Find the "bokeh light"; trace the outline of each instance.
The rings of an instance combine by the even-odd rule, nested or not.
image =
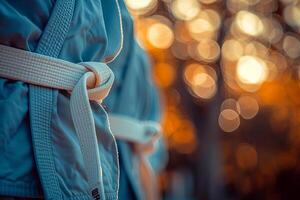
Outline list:
[[[125,0],[126,3],[129,9],[130,9],[137,14],[144,14],[154,9],[157,4],[157,0],[129,0]]]
[[[300,137],[300,110],[300,34],[299,0],[141,0],[127,0],[126,2],[136,21],[136,31],[142,47],[150,52],[153,65],[154,79],[162,92],[165,105],[163,120],[164,134],[170,155],[170,163],[166,171],[163,191],[164,199],[208,199],[212,197],[202,195],[197,184],[213,177],[209,185],[223,186],[231,199],[264,199],[293,199],[282,196],[291,192],[282,192],[282,173],[299,173],[298,164]],[[182,197],[173,191],[188,191]],[[211,191],[204,184],[203,191]],[[208,176],[197,176],[202,173],[208,173]],[[186,195],[196,193],[196,197]],[[174,171],[176,178],[172,180]],[[191,173],[189,178],[185,172]],[[224,132],[233,134],[219,134]]]
[[[213,97],[216,93],[217,90],[215,81],[209,74],[205,73],[198,73],[200,74],[196,74],[193,78],[193,83],[194,83],[191,87],[192,90],[196,96],[205,99],[209,99]]]
[[[179,19],[184,20],[190,20],[197,16],[200,11],[200,5],[197,0],[174,0],[172,3],[171,8],[173,15]]]
[[[283,15],[286,22],[288,24],[291,26],[296,27],[300,27],[300,9],[299,2],[298,4],[294,5],[296,4],[291,4],[286,7],[285,7]]]
[[[240,120],[239,116],[237,112],[231,109],[225,109],[221,111],[219,116],[218,121],[220,128],[225,132],[232,132],[236,130],[240,125]]]
[[[236,16],[236,23],[238,27],[243,33],[253,36],[257,36],[262,33],[264,28],[261,19],[256,15],[250,12],[246,11],[239,11]]]
[[[147,34],[148,41],[155,47],[161,49],[166,49],[170,47],[173,42],[174,38],[174,36],[173,32],[170,27],[169,27],[165,24],[158,22],[153,24],[149,27]]]
[[[232,98],[227,98],[229,99],[226,99],[222,102],[220,110],[223,111],[221,110],[230,109],[235,111],[239,111],[240,109],[240,107],[238,106],[240,106],[236,100]]]
[[[213,40],[205,39],[199,42],[197,46],[197,53],[199,57],[200,60],[207,62],[212,62],[216,61],[219,57],[220,53],[220,48],[217,42]]]
[[[237,64],[237,74],[238,78],[242,83],[247,84],[260,84],[264,81],[266,80],[268,73],[266,66],[264,62],[264,61],[257,57],[251,56],[244,56],[240,58]]]
[[[209,66],[208,65],[204,65],[197,63],[191,63],[187,65],[186,66],[184,70],[184,79],[187,84],[191,86],[191,85],[195,85],[196,83],[197,78],[194,77],[201,74],[207,74],[215,80],[216,80],[217,76],[215,70]]]
[[[227,40],[223,43],[222,50],[222,56],[226,59],[232,61],[238,60],[242,55],[243,57],[244,50],[243,46],[239,41],[232,39],[228,40]]]
[[[259,110],[259,107],[258,103],[255,98],[254,98],[250,96],[241,96],[238,100],[238,111],[241,116],[245,119],[250,119],[256,116]]]
[[[186,66],[184,72],[184,79],[185,81],[189,86],[193,95],[198,98],[205,99],[209,99],[213,97],[216,93],[217,92],[216,77],[216,73],[214,69],[206,65],[196,64],[198,63],[193,63]]]
[[[220,15],[215,11],[211,9],[205,9],[200,12],[195,19],[186,22],[187,28],[188,29],[190,34],[193,39],[199,41],[205,39],[214,39],[216,35],[216,31],[220,28],[221,20]]]
[[[273,18],[265,18],[261,21],[263,22],[264,30],[262,36],[265,40],[273,44],[274,44],[280,41],[283,36],[283,29],[281,25],[278,21]]]
[[[268,48],[264,47],[266,46],[261,43],[256,41],[252,41],[250,42],[246,44],[245,43],[244,50],[244,54],[246,55],[250,55],[254,56],[258,58],[258,57],[263,58],[267,56],[268,54]]]
[[[293,58],[291,59],[295,59],[299,57],[300,55],[300,42],[296,37],[290,36],[285,36],[283,42],[283,49],[288,57]]]

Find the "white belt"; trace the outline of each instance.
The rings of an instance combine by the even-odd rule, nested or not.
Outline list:
[[[79,140],[80,146],[84,161],[90,189],[97,187],[101,182],[101,172],[100,157],[99,153],[94,120],[89,100],[100,101],[104,99],[108,94],[113,83],[114,79],[114,74],[106,64],[98,62],[87,62],[76,64],[62,60],[10,47],[2,45],[0,45],[0,77],[9,79],[18,80],[31,84],[52,88],[64,90],[71,92],[70,103],[71,113],[77,135]],[[92,87],[89,90],[86,86]]]
[[[113,83],[114,78],[114,74],[106,64],[98,62],[85,62],[77,64],[31,52],[26,51],[3,45],[0,45],[0,77],[15,80],[19,80],[27,83],[55,89],[65,90],[71,92],[70,103],[71,113],[76,132],[78,136],[79,142],[85,165],[89,183],[91,189],[97,186],[100,182],[101,174],[102,170],[100,164],[100,158],[95,128],[95,124],[89,100],[100,102],[107,96]],[[159,124],[151,121],[140,121],[129,117],[118,115],[109,115],[113,134],[118,138],[126,141],[140,144],[146,146],[153,143],[153,138],[157,138],[160,132],[160,128]],[[141,160],[143,166],[150,166],[143,157]],[[144,153],[141,149],[140,156]]]
[[[115,136],[119,139],[124,140],[130,142],[141,144],[145,144],[152,143],[153,138],[157,137],[161,131],[161,128],[159,124],[153,121],[144,121],[138,120],[134,118],[122,115],[116,114],[109,114],[109,119],[111,127],[111,130]]]
[[[155,141],[161,136],[161,128],[158,122],[150,121],[143,121],[123,115],[109,114],[111,129],[114,135],[119,139],[134,143],[134,151],[137,155],[138,167],[137,167],[139,172],[141,185],[144,193],[144,200],[157,200],[159,199],[158,195],[156,179],[155,175],[147,156],[150,152],[154,151],[155,146],[154,145]]]

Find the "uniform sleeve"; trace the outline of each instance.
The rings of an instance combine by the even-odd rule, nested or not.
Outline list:
[[[117,57],[115,61],[109,64],[115,74],[115,84],[113,89],[108,97],[108,103],[112,112],[117,114],[121,114],[141,120],[146,121],[151,121],[160,122],[162,107],[160,102],[158,89],[153,82],[151,68],[151,62],[145,50],[140,47],[134,36],[133,21],[123,1],[120,3],[122,15],[124,40],[123,47],[121,54]],[[156,144],[156,150],[149,158],[152,165],[155,170],[162,169],[166,162],[167,156],[164,139],[162,137]]]

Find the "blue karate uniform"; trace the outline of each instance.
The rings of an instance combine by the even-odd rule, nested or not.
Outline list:
[[[91,199],[81,151],[70,112],[70,96],[69,92],[33,86],[23,82],[0,78],[0,196],[9,196],[35,198],[79,200]],[[0,44],[5,45],[54,57],[76,63],[91,61],[105,62],[116,55],[121,44],[118,9],[114,0],[105,1],[95,0],[80,1],[70,0],[31,0],[23,1],[5,0],[0,2]],[[104,103],[110,112],[127,115],[142,120],[159,120],[159,104],[156,90],[152,83],[150,76],[148,59],[142,49],[138,46],[133,37],[132,20],[123,1],[119,0],[121,10],[124,32],[124,42],[122,51],[115,61],[109,64],[115,74],[115,82],[109,96]],[[105,199],[116,199],[118,195],[122,199],[140,199],[142,195],[131,165],[132,153],[129,147],[125,142],[119,141],[119,155],[115,150],[116,144],[114,139],[109,132],[104,113],[96,109],[96,105],[92,104],[103,171],[103,176]],[[120,180],[119,177],[118,160],[120,160]],[[120,181],[120,189],[118,193]]]

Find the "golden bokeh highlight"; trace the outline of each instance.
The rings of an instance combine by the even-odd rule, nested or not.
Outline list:
[[[248,43],[244,46],[244,53],[245,55],[249,55],[263,58],[268,56],[268,48],[264,47],[266,46],[261,43],[256,41],[252,41]]]
[[[259,85],[267,79],[268,73],[266,65],[263,60],[257,57],[253,56],[244,56],[239,59],[239,60],[237,64],[236,74],[239,81],[244,84],[255,85]]]
[[[215,81],[217,77],[215,70],[211,67],[207,65],[203,65],[198,63],[191,63],[187,65],[186,64],[184,71],[183,76],[184,74],[184,80],[189,86],[197,84],[194,82],[197,78],[194,77],[196,76],[203,73],[210,75]]]
[[[244,53],[244,49],[242,43],[237,40],[231,39],[224,41],[222,48],[222,55],[226,60],[235,61],[239,59]]]
[[[259,105],[256,99],[250,96],[241,96],[238,100],[238,111],[241,116],[245,119],[249,119],[254,118],[257,114],[259,110]]]
[[[191,64],[190,64],[185,67],[183,77],[184,75],[184,81],[190,86],[194,84],[193,82],[194,78],[193,78],[196,73],[206,73],[206,72],[205,68],[201,65],[199,64],[193,63]]]
[[[197,46],[197,55],[198,55],[200,60],[207,62],[212,62],[216,61],[219,57],[220,53],[220,48],[217,42],[213,40],[209,39],[204,39],[200,41]]]
[[[216,32],[220,27],[221,22],[221,18],[219,14],[214,10],[210,9],[206,9],[201,11],[195,19],[186,22],[186,25],[191,37],[195,40],[199,41],[205,39],[214,39],[216,36]]]
[[[185,81],[188,85],[191,90],[192,94],[193,95],[198,98],[205,99],[209,99],[213,97],[216,93],[217,92],[216,77],[216,73],[214,69],[206,65],[196,64],[198,63],[193,63],[188,65],[187,65],[184,70],[184,79]]]
[[[238,102],[234,99],[233,98],[229,98],[227,99],[226,99],[222,102],[220,110],[223,111],[221,110],[230,109],[235,111],[239,111],[240,110]]]
[[[244,11],[239,11],[236,16],[236,24],[239,29],[239,30],[248,35],[253,36],[257,36],[261,34],[263,32],[264,28],[263,24],[260,18],[256,15],[248,11],[242,10]]]
[[[281,25],[278,21],[273,18],[265,18],[261,21],[263,22],[264,30],[262,36],[263,39],[271,43],[271,44],[275,44],[279,42],[282,38],[284,34],[283,31],[283,29]]]
[[[174,35],[173,32],[170,27],[165,24],[158,22],[153,24],[148,28],[147,34],[147,38],[149,42],[153,47],[161,49],[165,49],[169,48],[172,44],[174,39]]]
[[[300,27],[300,7],[299,3],[295,5],[294,3],[291,4],[285,7],[283,14],[285,22],[291,26],[296,27]]]
[[[135,13],[136,14],[144,14],[152,10],[156,7],[157,3],[157,0],[125,0],[125,2],[129,9]]]
[[[235,132],[239,134],[221,134],[220,143],[226,143],[227,149],[221,152],[223,157],[226,176],[225,184],[229,183],[234,185],[242,197],[275,184],[275,179],[280,171],[286,169],[293,170],[298,162],[297,158],[300,141],[299,127],[300,121],[300,112],[294,108],[299,108],[300,88],[300,43],[299,0],[228,0],[224,1],[216,0],[144,0],[140,2],[130,0],[138,5],[128,7],[134,15],[135,26],[143,48],[151,54],[153,61],[154,80],[163,92],[165,104],[165,110],[163,116],[163,130],[168,149],[172,155],[179,155],[175,159],[180,160],[182,156],[191,157],[201,149],[201,145],[197,146],[199,139],[197,134],[208,131],[215,126],[214,121],[218,120],[218,125],[223,132]],[[217,117],[210,120],[208,125],[200,127],[195,116],[205,117],[209,112],[209,117]],[[280,153],[281,149],[272,142],[282,138],[288,141],[284,153]],[[199,108],[200,112],[196,109],[191,120],[183,105],[188,102],[192,102],[191,108]],[[259,141],[270,137],[274,137],[267,146]],[[185,96],[184,88],[193,96]],[[242,143],[246,141],[251,141],[257,145]],[[217,116],[210,114],[215,111],[219,112]],[[184,85],[179,79],[183,75]],[[260,122],[263,117],[266,123]],[[258,149],[260,161],[258,163]]]
[[[284,37],[283,42],[283,49],[288,57],[295,59],[299,57],[300,55],[300,41],[295,37],[287,35],[287,36]],[[300,18],[299,19],[300,21]]]
[[[194,84],[191,88],[193,92],[196,96],[201,98],[204,99],[209,99],[213,97],[216,94],[217,90],[216,84],[215,80],[208,74],[206,73],[202,73],[200,74],[196,74],[193,79]]]
[[[174,16],[179,19],[182,20],[190,20],[196,17],[200,11],[200,5],[197,0],[174,0],[171,5],[171,9]]]
[[[198,34],[206,32],[211,32],[215,30],[215,28],[213,24],[209,21],[206,19],[201,18],[197,18],[188,22],[187,23],[187,24],[188,29],[191,33]]]
[[[225,132],[232,132],[236,130],[240,125],[240,120],[239,115],[235,110],[229,109],[225,109],[221,111],[219,116],[218,121],[220,128]]]

